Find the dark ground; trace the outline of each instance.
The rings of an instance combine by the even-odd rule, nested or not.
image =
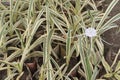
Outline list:
[[[117,31],[120,31],[120,29],[119,30],[117,27],[116,29],[112,29],[108,31],[103,34],[103,39],[112,45],[106,44],[108,43],[104,43],[105,45],[105,55],[106,59],[109,64],[112,64],[113,61],[115,56],[115,52],[116,54],[119,48],[120,50],[120,32]],[[118,13],[120,13],[120,0],[111,12],[110,15],[111,17]],[[22,78],[21,80],[26,80],[27,78],[24,78],[27,76],[28,77],[28,73],[26,73]],[[108,4],[113,0],[105,0],[105,3],[103,4]],[[1,71],[0,74],[0,76],[4,76],[4,74],[2,74],[6,72],[5,71]],[[119,26],[119,29],[120,27],[120,20],[115,23]],[[71,74],[72,76],[77,75],[76,71],[75,71]],[[75,61],[77,60],[73,59],[73,60],[69,62],[74,62],[77,63]],[[119,62],[120,59],[120,55],[118,60]],[[1,79],[0,77],[0,80],[4,80],[5,79]],[[106,7],[109,5],[104,5]],[[104,70],[101,71],[104,72]],[[64,62],[63,60],[62,62]],[[81,80],[83,80],[82,78]]]
[[[114,29],[108,30],[108,31],[104,33],[103,38],[104,40],[111,44],[112,45],[109,45],[105,43],[105,50],[106,58],[110,65],[111,63],[112,65],[113,58],[114,60],[114,56],[115,54],[113,53],[117,53],[117,52],[120,48],[120,21],[119,19],[116,23],[118,26],[119,27]],[[111,17],[117,14],[118,13],[120,13],[120,0],[115,7],[113,9],[110,14]],[[105,0],[105,4],[109,4],[112,0]],[[120,55],[119,58],[118,60],[120,60]],[[107,8],[107,5],[106,6]]]

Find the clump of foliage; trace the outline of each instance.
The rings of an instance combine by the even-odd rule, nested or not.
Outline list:
[[[5,71],[5,75],[2,76],[3,80],[13,79],[20,80],[26,72],[24,69],[28,70],[28,74],[27,78],[32,79],[33,77],[38,80],[71,80],[71,76],[75,80],[97,80],[95,79],[101,80],[107,78],[120,79],[120,62],[116,62],[117,58],[120,53],[119,50],[111,66],[107,63],[104,57],[104,46],[103,41],[101,36],[105,31],[118,26],[114,22],[120,19],[120,13],[109,19],[108,15],[119,0],[113,0],[105,12],[98,10],[97,6],[94,0],[38,0],[1,0],[0,5],[0,71]],[[92,37],[85,35],[85,30],[92,27],[96,31],[96,35]],[[104,66],[105,73],[99,76],[100,72],[100,67]],[[78,61],[70,69],[70,65],[75,62],[70,63],[73,58]],[[31,68],[31,65],[26,61],[31,61],[33,58],[34,63]],[[32,71],[36,66],[37,68],[33,75]],[[114,71],[113,66],[117,64],[117,65]],[[74,76],[75,72],[77,74]]]

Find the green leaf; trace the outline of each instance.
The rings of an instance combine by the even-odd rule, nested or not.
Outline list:
[[[51,49],[51,42],[52,36],[54,32],[54,30],[52,28],[47,34],[46,40],[44,42],[44,52],[43,59],[44,61],[43,62],[44,66],[47,70],[46,72],[47,76],[47,80],[53,80],[53,76],[52,78],[53,74],[53,70],[51,62],[50,55],[52,50]],[[46,66],[47,67],[45,67],[45,66]]]
[[[117,27],[117,25],[112,23],[114,23],[114,22],[120,19],[120,13],[119,13],[114,16],[103,25],[99,31],[98,34],[101,34],[108,30],[112,28]]]
[[[14,73],[10,75],[5,78],[4,80],[12,80],[14,76],[15,77],[17,74],[18,76],[18,73]]]
[[[5,59],[5,61],[11,61],[17,57],[21,55],[22,50],[20,49],[17,50],[10,55],[10,56]]]
[[[103,28],[110,24],[115,22],[116,21],[120,19],[120,13],[119,13],[114,16],[109,20],[102,26]]]
[[[113,0],[110,4],[105,12],[105,13],[102,18],[97,27],[99,30],[100,26],[101,28],[103,24],[106,19],[113,8],[118,2],[120,0]]]
[[[91,79],[92,80],[96,80],[97,74],[98,76],[99,71],[97,67],[95,67],[94,71],[93,69],[93,73]]]
[[[92,75],[92,71],[91,64],[89,60],[88,55],[84,55],[89,53],[84,53],[83,42],[83,38],[80,37],[79,40],[78,44],[79,43],[80,56],[84,70],[86,75],[86,79],[89,80],[91,80]]]
[[[116,74],[114,75],[117,80],[120,80],[120,75],[118,74]]]
[[[120,70],[120,61],[119,61],[115,69],[115,72],[118,72],[116,71]]]
[[[113,76],[113,73],[108,73],[104,75],[104,77],[109,78]]]
[[[103,56],[102,63],[107,73],[109,73],[111,70],[111,68],[104,58]]]
[[[61,32],[62,34],[66,35],[65,29],[62,27],[55,17],[51,17],[51,18],[53,22]]]
[[[70,54],[71,48],[71,37],[70,39],[71,35],[71,30],[69,28],[66,41],[66,62],[68,66],[69,64],[70,58],[71,58]]]

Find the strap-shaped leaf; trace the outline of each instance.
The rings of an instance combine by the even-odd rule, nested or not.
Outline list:
[[[103,24],[106,19],[113,8],[118,2],[120,0],[113,0],[109,6],[108,6],[107,10],[106,10],[104,15],[100,21],[97,27],[99,30],[100,26],[101,28]]]

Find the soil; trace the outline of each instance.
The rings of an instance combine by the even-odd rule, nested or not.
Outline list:
[[[119,48],[120,50],[120,32],[117,30],[120,30],[120,29],[116,28],[114,29],[109,30],[102,35],[104,40],[109,43],[112,45],[110,45],[104,42],[105,46],[105,55],[107,62],[111,65],[114,59],[115,55],[115,52],[116,54]],[[25,73],[22,77],[21,80],[35,80],[33,76],[33,79],[30,78],[34,75],[32,73],[32,75],[27,72],[29,72],[26,68],[26,66],[24,69]],[[120,2],[120,0],[111,12],[110,15],[111,17],[118,13],[120,13],[120,5],[119,7]],[[74,64],[73,63],[77,64],[75,63],[77,63],[76,60],[77,62],[76,58],[72,58],[70,62],[71,62],[70,65],[69,69],[73,68]],[[73,76],[77,76],[78,78],[78,75],[80,80],[85,80],[81,78],[77,73],[77,69],[73,71],[70,75],[72,77]],[[6,72],[7,71],[0,71],[0,80],[4,80],[2,78],[4,74],[5,76]],[[60,65],[65,62],[62,58],[58,63],[60,64],[58,65]],[[113,0],[105,0],[105,3],[103,4],[108,4]],[[120,20],[116,22],[116,23],[119,27],[120,28]],[[42,58],[39,58],[38,61],[38,63],[42,63]],[[104,70],[101,70],[101,74],[100,74],[101,76],[104,72]],[[104,5],[104,6],[106,9],[108,5]],[[118,59],[117,61],[119,61],[120,59],[120,55]],[[40,66],[41,66],[41,64],[37,65]],[[35,72],[37,72],[36,70]]]
[[[119,20],[115,22],[118,26],[118,28],[111,29],[107,31],[103,34],[103,38],[106,42],[110,43],[110,45],[106,43],[104,43],[105,45],[105,54],[107,62],[111,65],[113,61],[115,54],[116,52],[117,54],[117,52],[120,48],[120,20]],[[120,13],[120,7],[119,3],[120,5],[120,0],[115,7],[114,7],[109,16],[113,17],[115,15],[119,13]],[[105,0],[105,4],[110,4],[110,2],[113,0]],[[120,60],[120,56],[119,55],[118,60]],[[105,9],[107,6],[109,5],[106,5]]]

